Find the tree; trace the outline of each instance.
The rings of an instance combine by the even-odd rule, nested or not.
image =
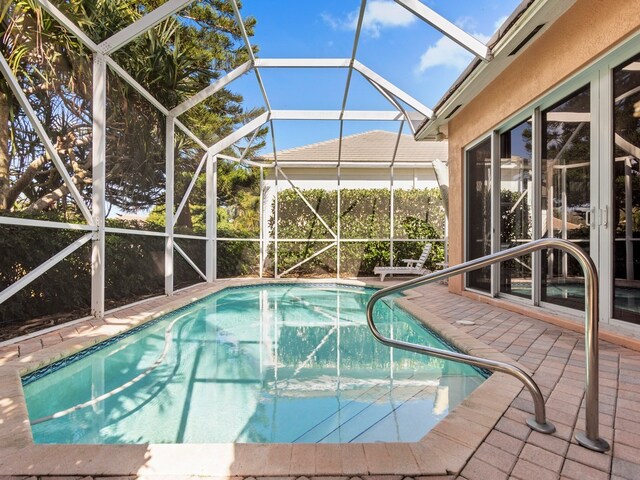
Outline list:
[[[91,198],[91,133],[92,59],[89,51],[32,0],[2,1],[0,27],[3,40],[0,48],[55,145],[74,182],[85,198]],[[196,93],[229,70],[246,61],[248,56],[242,44],[240,30],[235,21],[231,4],[221,0],[197,1],[115,52],[112,57],[158,100],[169,109]],[[164,116],[116,75],[109,71],[107,119],[107,196],[109,203],[125,212],[152,207],[164,198]],[[0,78],[0,121],[10,128],[0,130],[0,211],[66,211],[69,192],[11,93],[5,80]],[[144,0],[134,3],[127,0],[71,0],[60,5],[61,10],[74,21],[95,41],[102,41],[161,4],[162,0]],[[225,88],[180,117],[204,142],[212,143],[262,112],[243,108],[241,96]],[[180,183],[184,172],[194,172],[192,148],[184,136],[176,136],[176,178]],[[255,19],[249,18],[244,22],[248,33],[252,35]],[[178,192],[187,186],[175,184]],[[259,140],[253,148],[261,148]]]

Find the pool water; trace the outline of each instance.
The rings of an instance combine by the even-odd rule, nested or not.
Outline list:
[[[365,306],[374,289],[336,285],[272,284],[226,289],[109,343],[97,346],[92,353],[77,355],[22,379],[35,443],[171,443],[330,442],[417,441],[485,379],[483,374],[472,367],[383,346],[375,341],[366,325]],[[450,348],[390,300],[378,303],[374,316],[383,335],[440,348]]]

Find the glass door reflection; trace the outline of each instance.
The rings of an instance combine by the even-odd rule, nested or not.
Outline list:
[[[477,145],[467,150],[466,154],[467,172],[468,183],[466,189],[466,229],[467,233],[466,260],[471,260],[487,255],[491,253],[491,140],[488,138]],[[491,267],[486,267],[467,273],[465,286],[487,292],[491,291]]]
[[[550,237],[568,239],[589,252],[590,242],[591,209],[590,190],[590,90],[588,85],[542,113],[542,163],[541,167],[542,205],[542,237]],[[584,280],[581,268],[576,260],[563,252],[553,249],[542,252],[542,278],[541,301],[576,309],[584,310]]]
[[[529,119],[500,135],[500,250],[511,248],[532,240],[532,218],[533,182],[531,158],[531,141],[532,137],[531,120]],[[532,291],[532,267],[531,254],[500,263],[500,292],[531,299]]]
[[[613,114],[614,137],[613,180],[613,227],[611,232],[613,244],[613,314],[615,318],[640,324],[640,143],[640,118],[634,114],[634,108],[640,108],[640,55],[613,70],[614,95]]]

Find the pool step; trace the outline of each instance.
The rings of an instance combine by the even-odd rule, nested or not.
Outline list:
[[[315,426],[295,441],[302,443],[345,443],[352,440],[364,431],[388,415],[425,388],[421,386],[390,387],[386,385],[372,388],[364,394],[348,403],[345,407],[341,409]]]

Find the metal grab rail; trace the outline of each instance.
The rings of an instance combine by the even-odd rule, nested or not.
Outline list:
[[[599,421],[598,346],[598,278],[595,266],[591,259],[581,248],[566,240],[550,238],[537,240],[419,277],[375,292],[368,302],[366,311],[368,326],[377,340],[387,346],[468,364],[511,375],[522,381],[532,395],[535,408],[535,417],[527,420],[527,424],[534,430],[544,433],[552,433],[556,428],[546,420],[544,399],[539,388],[531,376],[515,365],[464,354],[391,339],[382,335],[377,328],[373,319],[373,311],[375,303],[385,296],[421,285],[435,282],[538,251],[550,248],[559,249],[573,256],[579,263],[584,273],[585,283],[585,305],[586,399],[586,430],[576,434],[576,439],[579,444],[592,450],[603,452],[610,448],[606,440],[599,437]]]

